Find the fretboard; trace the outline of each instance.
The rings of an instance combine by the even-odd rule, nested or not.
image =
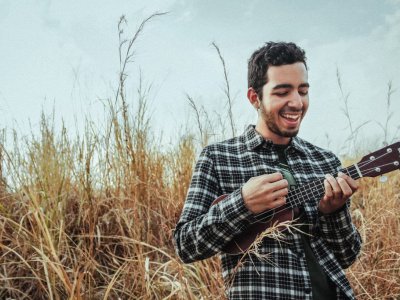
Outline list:
[[[321,178],[316,180],[315,180],[294,188],[290,190],[287,197],[286,196],[287,205],[293,208],[303,206],[308,200],[313,202],[318,201],[321,199],[325,192],[324,184],[323,183],[325,178]],[[356,164],[355,164],[345,168],[338,170],[356,180],[361,177],[359,171]],[[332,175],[337,177],[337,174]]]

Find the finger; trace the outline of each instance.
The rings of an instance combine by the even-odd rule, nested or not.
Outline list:
[[[278,181],[283,179],[283,175],[281,173],[277,172],[276,173],[268,174],[264,174],[258,177],[264,182],[269,183],[270,183]]]
[[[283,175],[282,174],[277,172],[278,173],[266,174],[252,177],[247,181],[249,182],[253,182],[259,184],[274,182],[279,180],[283,179]]]
[[[266,185],[263,186],[261,192],[264,196],[266,198],[270,201],[282,196],[286,196],[288,193],[287,181],[286,180],[282,180],[282,182],[274,183]]]
[[[353,192],[357,190],[358,190],[359,186],[358,182],[354,180],[354,179],[347,175],[341,172],[339,172],[338,175],[338,177],[345,179],[348,185],[349,185]]]
[[[273,205],[272,209],[273,208],[276,208],[282,206],[286,204],[286,197],[281,197],[277,199],[272,203]]]
[[[333,197],[339,199],[342,197],[342,191],[338,183],[334,177],[332,175],[328,174],[327,173],[326,178],[330,185],[332,189],[333,193]]]
[[[288,190],[287,188],[283,188],[283,189],[278,190],[274,192],[271,194],[271,198],[275,200],[282,197],[286,196],[288,194]]]
[[[348,183],[344,178],[338,176],[337,181],[340,187],[342,192],[342,196],[344,199],[348,199],[353,193],[353,191],[351,187],[350,187]]]
[[[267,185],[264,186],[270,191],[275,191],[283,189],[288,188],[288,181],[285,179],[281,179],[281,180],[271,183],[270,183]]]
[[[325,200],[329,199],[333,197],[333,192],[331,186],[326,178],[324,181],[325,194],[324,197]]]

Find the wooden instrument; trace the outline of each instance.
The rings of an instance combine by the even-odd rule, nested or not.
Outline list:
[[[235,254],[242,253],[248,249],[260,233],[273,225],[284,221],[293,220],[294,215],[296,210],[308,201],[315,201],[315,199],[321,199],[325,193],[324,185],[323,183],[325,178],[322,178],[291,189],[286,197],[286,205],[270,210],[255,215],[256,221],[249,226],[245,231],[238,234],[223,248],[223,252],[230,254]],[[359,162],[339,171],[346,174],[356,180],[362,177],[375,177],[395,170],[400,169],[400,142],[395,143],[364,156]],[[212,206],[224,200],[228,195],[222,195],[212,202]]]

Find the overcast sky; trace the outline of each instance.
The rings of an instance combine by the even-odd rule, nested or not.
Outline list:
[[[240,131],[248,123],[255,123],[256,115],[246,98],[247,86],[247,58],[266,41],[294,41],[305,49],[308,57],[310,89],[310,107],[299,135],[321,146],[327,146],[326,133],[332,141],[331,149],[339,149],[348,133],[344,116],[340,109],[343,105],[336,77],[336,69],[339,68],[345,92],[350,92],[349,105],[351,116],[355,125],[371,120],[364,128],[363,136],[378,136],[382,133],[375,122],[384,122],[388,81],[392,81],[395,92],[392,96],[392,110],[394,114],[389,127],[393,135],[400,122],[400,1],[391,0],[287,1],[256,0],[250,1],[187,1],[183,0],[127,1],[24,1],[0,0],[0,128],[15,128],[23,135],[37,129],[42,108],[49,114],[54,106],[57,120],[64,119],[70,129],[76,125],[80,131],[86,115],[95,120],[102,112],[101,99],[112,98],[118,83],[118,37],[117,24],[121,15],[125,15],[128,22],[125,32],[127,38],[133,35],[141,21],[155,11],[168,11],[169,14],[155,19],[145,28],[136,45],[134,61],[129,67],[128,89],[131,105],[135,102],[134,92],[138,82],[138,74],[141,69],[145,81],[153,86],[150,96],[154,130],[173,139],[177,131],[188,122],[190,111],[185,94],[190,94],[198,104],[224,114],[223,75],[221,65],[215,50],[209,44],[217,42],[226,61],[232,92],[235,97],[234,111]]]

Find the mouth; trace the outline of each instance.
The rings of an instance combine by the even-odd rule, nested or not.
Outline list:
[[[282,112],[279,114],[281,118],[285,119],[284,120],[290,127],[298,125],[300,121],[302,116],[302,112],[300,111],[296,112]]]

